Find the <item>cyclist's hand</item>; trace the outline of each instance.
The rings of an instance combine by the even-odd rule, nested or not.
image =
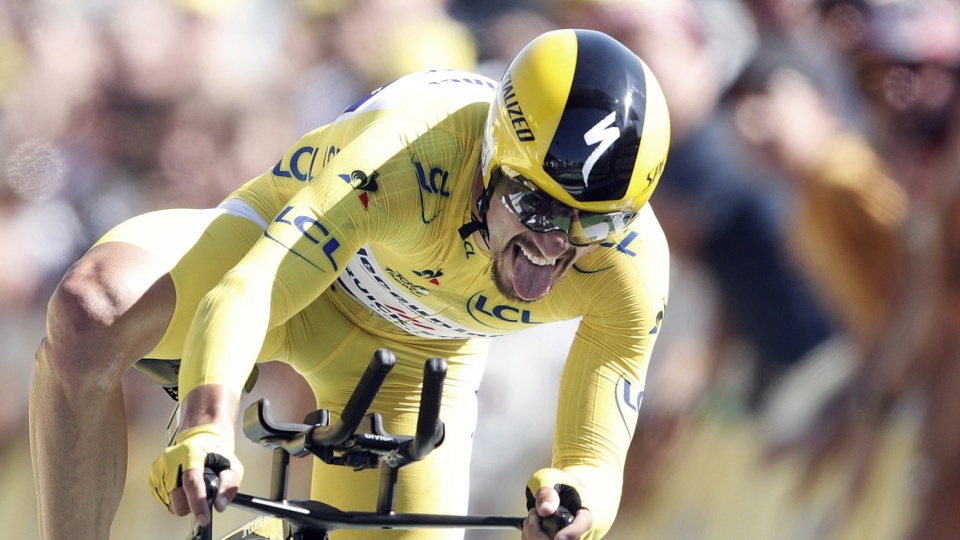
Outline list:
[[[203,473],[206,466],[219,471],[219,485],[214,504],[218,511],[223,511],[229,501],[235,496],[243,475],[243,466],[233,453],[233,441],[213,425],[204,425],[182,431],[176,438],[176,444],[168,447],[154,463],[148,478],[148,483],[155,499],[176,515],[183,516],[193,512],[199,525],[207,525],[210,521]]]
[[[551,538],[540,524],[541,518],[552,516],[557,513],[560,506],[560,496],[556,489],[548,487],[541,487],[535,495],[535,504],[524,523],[522,534],[522,540],[546,540]],[[591,512],[586,508],[582,508],[577,511],[573,522],[558,531],[554,538],[561,540],[574,540],[578,539],[592,528],[593,517]]]
[[[582,489],[579,484],[570,474],[558,469],[541,469],[527,483],[527,507],[531,511],[524,523],[522,534],[522,540],[546,540],[552,538],[564,540],[577,540],[590,531],[593,525],[593,513],[588,509],[583,507],[580,493]],[[553,518],[551,522],[544,522],[542,518]],[[569,520],[571,514],[573,519]]]

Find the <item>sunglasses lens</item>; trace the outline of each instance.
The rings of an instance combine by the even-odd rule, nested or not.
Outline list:
[[[521,177],[508,175],[500,169],[496,169],[492,176],[495,191],[500,194],[501,202],[515,217],[529,229],[538,233],[561,231],[566,234],[570,243],[576,245],[587,245],[601,242],[626,228],[637,214],[628,212],[596,213],[574,210],[546,194]]]

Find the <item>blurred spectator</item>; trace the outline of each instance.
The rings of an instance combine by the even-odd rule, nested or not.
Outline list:
[[[480,62],[475,71],[496,80],[500,80],[509,63],[523,47],[538,35],[557,28],[556,24],[541,13],[528,9],[516,7],[490,17],[479,23],[475,32],[478,38],[478,54]]]
[[[474,37],[466,26],[448,14],[445,0],[405,0],[401,2],[382,0],[348,0],[337,2],[325,2],[318,0],[301,0],[298,9],[299,16],[291,22],[296,29],[286,34],[287,49],[291,56],[285,62],[283,81],[290,84],[295,106],[297,127],[304,132],[328,123],[359,97],[407,73],[424,69],[474,69],[477,63],[477,51]]]
[[[818,84],[821,75],[803,61],[789,44],[767,40],[732,90],[735,121],[739,134],[757,149],[759,155],[793,181],[792,218],[786,230],[797,261],[808,273],[834,315],[862,347],[868,347],[877,340],[881,324],[890,315],[893,295],[900,283],[900,269],[903,263],[900,235],[908,204],[906,193],[888,174],[880,158],[864,140],[844,125]]]
[[[907,193],[889,176],[884,163],[864,139],[850,130],[834,111],[818,84],[821,76],[787,43],[768,39],[731,91],[737,131],[764,159],[791,180],[794,194],[788,238],[796,260],[807,272],[827,307],[852,342],[837,356],[814,358],[794,369],[765,405],[764,417],[767,439],[777,452],[787,448],[815,448],[829,430],[821,429],[838,418],[833,414],[834,392],[848,387],[864,353],[875,348],[895,307],[895,296],[901,286],[905,253],[901,239],[908,206]],[[863,433],[857,444],[878,445],[878,431],[849,429],[850,437]],[[849,480],[855,491],[863,487],[867,468],[852,467]],[[812,461],[819,468],[821,458],[834,456],[815,452]],[[816,409],[826,407],[821,416]]]
[[[960,500],[956,482],[960,468],[960,434],[954,427],[960,404],[954,389],[958,383],[956,310],[957,242],[960,94],[960,6],[936,0],[878,2],[853,0],[831,0],[820,2],[826,28],[849,57],[867,101],[869,139],[858,138],[842,127],[796,61],[758,62],[752,76],[764,72],[765,90],[739,100],[742,134],[765,148],[798,182],[800,227],[806,249],[805,260],[818,261],[814,273],[848,328],[857,337],[864,357],[850,376],[825,402],[810,400],[811,387],[797,388],[811,407],[822,407],[794,441],[793,449],[809,461],[808,482],[827,475],[837,461],[850,473],[849,505],[862,503],[868,477],[880,475],[877,464],[886,432],[903,431],[903,410],[920,410],[907,418],[920,420],[919,450],[926,467],[914,476],[920,490],[911,538],[951,538],[960,533],[955,511]]]
[[[893,170],[893,175],[903,183],[914,197],[930,197],[928,187],[937,174],[933,168],[936,157],[944,152],[952,118],[951,112],[960,94],[960,83],[957,76],[960,69],[960,6],[949,0],[892,1],[870,3],[867,30],[861,47],[852,51],[858,79],[868,100],[874,122],[869,133]]]
[[[928,234],[917,234],[899,312],[890,320],[890,338],[883,343],[887,347],[879,351],[873,363],[880,371],[876,378],[877,387],[896,396],[899,383],[927,398],[921,444],[928,462],[927,478],[929,482],[921,492],[918,517],[911,538],[918,540],[929,538],[950,538],[960,535],[960,522],[956,510],[960,505],[960,431],[957,419],[960,414],[960,399],[956,390],[960,385],[960,103],[956,102],[950,118],[951,132],[931,181],[930,197],[919,211],[917,221],[926,222],[928,226],[919,225],[914,229],[926,230]],[[920,353],[913,359],[898,358],[896,344],[900,340],[918,344]],[[918,319],[930,323],[924,328],[914,321]]]
[[[905,230],[905,273],[892,312],[883,329],[882,338],[870,352],[848,391],[852,396],[841,418],[872,422],[875,426],[886,426],[905,405],[919,406],[922,412],[921,454],[927,461],[919,501],[919,512],[911,538],[946,538],[960,535],[960,527],[955,510],[960,499],[956,481],[960,460],[960,436],[955,427],[959,404],[956,396],[958,335],[956,324],[957,294],[957,209],[960,137],[960,5],[938,0],[867,2],[855,6],[864,19],[863,40],[850,49],[876,121],[871,135],[889,167],[910,193],[912,203]],[[834,429],[824,449],[844,449],[845,429]]]
[[[0,112],[0,247],[5,255],[0,270],[0,369],[5,374],[0,379],[0,450],[25,427],[29,382],[32,371],[28,344],[23,343],[39,333],[36,306],[51,289],[56,275],[60,274],[83,240],[80,216],[63,198],[69,180],[65,152],[55,141],[65,134],[76,107],[88,100],[93,93],[93,79],[90,74],[96,66],[96,50],[90,29],[74,11],[66,10],[57,18],[50,12],[41,12],[29,19],[25,7],[5,4],[0,7]],[[67,61],[57,49],[75,42],[76,58]]]
[[[844,48],[832,38],[835,34],[827,31],[818,11],[818,2],[831,2],[835,0],[742,0],[763,44],[785,43],[802,52],[804,63],[817,73],[819,89],[831,105],[835,114],[854,131],[860,131],[868,121],[861,92],[854,77],[854,70]],[[845,28],[842,39],[850,39],[852,28]]]
[[[258,150],[233,157],[232,145],[248,136],[249,116],[239,116],[259,87],[239,84],[235,73],[225,73],[217,53],[230,12],[196,12],[193,7],[162,0],[137,0],[117,3],[41,2],[10,2],[0,5],[0,242],[5,254],[0,270],[0,406],[0,472],[9,488],[0,492],[0,519],[14,538],[36,538],[35,507],[30,492],[29,454],[25,448],[28,394],[34,348],[43,335],[43,308],[53,286],[71,262],[107,229],[128,216],[165,205],[210,205],[239,183],[271,166],[293,138],[257,142]],[[134,431],[140,429],[140,421],[152,423],[149,429],[160,435],[173,404],[141,379],[129,377],[128,417]],[[207,76],[230,87],[231,101],[220,100]],[[278,130],[268,131],[261,120],[258,132],[272,138]],[[132,500],[147,494],[131,488]],[[134,474],[137,486],[142,485],[142,473]],[[169,529],[158,529],[161,537],[169,537]],[[245,38],[254,47],[257,39]]]

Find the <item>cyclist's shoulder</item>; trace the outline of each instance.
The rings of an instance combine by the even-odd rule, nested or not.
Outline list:
[[[664,230],[649,201],[641,209],[637,217],[630,225],[627,229],[637,238],[643,241],[647,244],[647,248],[651,255],[657,257],[667,257],[669,252],[667,240]]]
[[[360,118],[367,120],[393,116],[417,118],[418,117],[436,117],[452,114],[478,104],[485,108],[492,100],[498,83],[482,75],[458,70],[431,70],[417,72],[404,76],[378,88],[346,108],[338,117],[336,122],[347,122]]]
[[[316,128],[302,136],[295,148],[326,148],[331,156],[366,133],[369,137],[388,136],[395,140],[420,141],[421,146],[434,146],[439,142],[431,138],[420,140],[421,136],[429,131],[434,138],[441,132],[452,134],[452,140],[473,140],[480,136],[490,103],[495,95],[497,83],[483,75],[455,70],[432,70],[412,73],[380,87],[356,101],[341,113],[330,123]],[[441,126],[442,130],[432,129]]]
[[[588,259],[604,261],[603,266],[609,265],[611,261],[615,261],[618,266],[631,267],[644,266],[669,262],[669,249],[666,237],[662,227],[648,202],[640,211],[635,219],[621,232],[609,240],[602,243],[595,252],[589,255]]]
[[[577,262],[575,269],[578,279],[586,280],[582,286],[596,294],[595,304],[605,303],[623,304],[626,298],[631,296],[650,297],[659,297],[665,294],[669,280],[670,255],[667,240],[660,224],[648,203],[643,208],[635,220],[621,233],[600,245],[592,252]]]

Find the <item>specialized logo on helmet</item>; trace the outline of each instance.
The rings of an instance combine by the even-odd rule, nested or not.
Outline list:
[[[507,73],[502,84],[501,91],[505,108],[517,138],[521,141],[534,141],[535,137],[525,117],[516,95],[512,81],[512,75]]]
[[[647,178],[647,187],[653,185],[656,180],[660,177],[665,167],[666,159],[664,159],[652,170],[648,173]]]
[[[590,172],[603,153],[613,145],[616,140],[620,138],[621,133],[618,127],[613,125],[616,120],[616,111],[612,112],[591,128],[584,135],[584,141],[589,146],[598,145],[588,157],[585,161],[582,170],[584,185],[588,187]]]

